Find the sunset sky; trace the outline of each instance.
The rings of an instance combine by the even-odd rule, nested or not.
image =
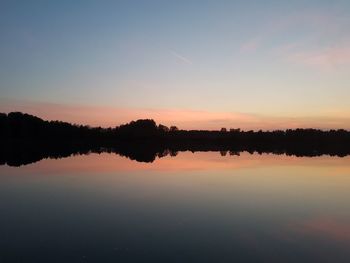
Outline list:
[[[0,112],[21,111],[30,113],[46,119],[55,119],[97,126],[113,126],[139,118],[153,118],[158,122],[187,129],[218,129],[222,127],[240,127],[244,129],[268,129],[305,127],[324,128],[350,128],[350,0],[266,1],[88,1],[5,1],[0,2]]]

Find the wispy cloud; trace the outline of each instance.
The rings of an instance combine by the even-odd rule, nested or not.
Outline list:
[[[177,60],[182,62],[183,63],[190,65],[192,65],[193,64],[191,60],[188,58],[184,56],[173,50],[170,50],[171,55],[177,59]]]
[[[332,69],[350,64],[350,43],[348,31],[350,20],[343,13],[339,12],[324,10],[308,10],[303,12],[293,13],[286,17],[274,18],[261,27],[259,31],[249,39],[241,45],[240,52],[253,52],[257,50],[262,46],[266,47],[286,61],[297,64],[304,65],[317,69],[326,70]]]
[[[242,52],[253,52],[257,50],[261,43],[261,37],[256,37],[250,40],[249,40],[241,45],[240,50]]]
[[[350,65],[350,45],[343,47],[331,47],[317,50],[307,51],[295,52],[288,55],[288,60],[292,62],[301,64],[323,70],[333,69],[342,66],[346,65]]]

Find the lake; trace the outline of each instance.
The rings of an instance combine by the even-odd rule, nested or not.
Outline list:
[[[224,152],[193,152],[185,151],[173,156],[168,155],[149,163],[132,160],[113,153],[94,153],[58,159],[45,159],[31,164],[14,167],[0,165],[0,262],[304,262],[350,262],[350,157],[299,157],[282,155],[241,153],[237,155]]]

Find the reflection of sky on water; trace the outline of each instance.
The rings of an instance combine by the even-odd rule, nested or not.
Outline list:
[[[350,209],[348,203],[350,195],[350,158],[335,158],[327,157],[307,158],[267,155],[222,156],[218,153],[193,153],[185,152],[177,156],[158,159],[153,163],[140,163],[112,154],[94,154],[55,160],[46,160],[19,168],[0,166],[0,209],[5,212],[0,219],[0,229],[3,237],[0,243],[3,254],[12,259],[20,251],[28,256],[44,262],[48,258],[41,248],[58,254],[57,259],[76,258],[101,259],[108,262],[118,259],[125,261],[159,260],[166,261],[195,260],[213,262],[219,260],[230,262],[234,259],[244,261],[308,262],[312,261],[325,262],[345,262],[350,255],[347,249],[350,243]]]

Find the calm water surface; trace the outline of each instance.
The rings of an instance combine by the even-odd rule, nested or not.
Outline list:
[[[325,157],[303,158],[272,155],[251,155],[245,152],[239,156],[222,156],[217,152],[199,153],[183,152],[174,157],[167,156],[152,163],[141,163],[109,153],[75,156],[58,160],[48,159],[29,165],[18,167],[0,166],[0,262],[350,262],[350,157]]]

